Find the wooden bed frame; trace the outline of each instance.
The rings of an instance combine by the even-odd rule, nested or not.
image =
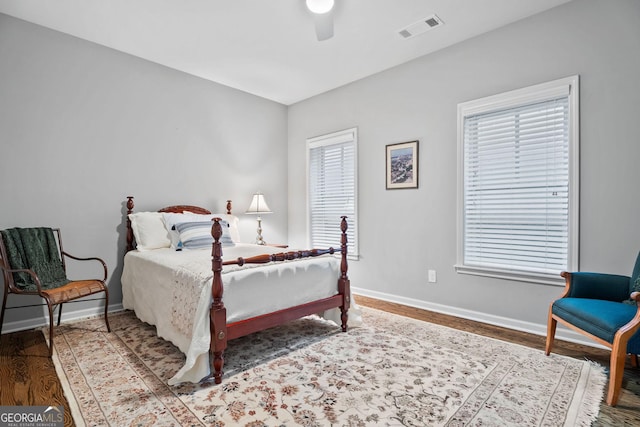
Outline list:
[[[219,217],[212,220],[212,235],[214,242],[212,248],[212,302],[209,313],[210,321],[210,353],[211,373],[207,379],[213,376],[216,384],[221,383],[223,375],[224,354],[228,341],[309,315],[319,313],[332,308],[341,308],[341,330],[347,332],[348,311],[350,306],[350,282],[347,275],[348,268],[347,257],[347,225],[346,216],[341,216],[341,246],[338,250],[333,248],[283,252],[272,255],[268,254],[223,261],[221,241],[222,231]],[[274,312],[227,324],[226,310],[223,300],[224,288],[222,278],[222,269],[224,265],[260,264],[305,258],[334,253],[341,252],[340,276],[337,283],[338,292],[336,295]],[[157,212],[180,213],[186,211],[199,214],[212,214],[209,210],[194,205],[176,205],[163,208]],[[127,252],[135,248],[133,233],[128,215],[132,213],[134,207],[133,196],[128,196],[126,205],[127,209],[127,248]],[[231,214],[232,201],[228,200],[226,206],[227,214]]]

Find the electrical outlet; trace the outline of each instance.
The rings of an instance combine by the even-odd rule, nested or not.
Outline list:
[[[428,270],[428,282],[430,283],[434,283],[437,281],[436,278],[436,271],[434,270]]]

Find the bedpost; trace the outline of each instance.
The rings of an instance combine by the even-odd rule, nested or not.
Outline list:
[[[127,252],[133,250],[133,233],[129,216],[133,211],[134,205],[133,196],[127,196],[127,201],[126,205],[127,209],[126,224],[126,243],[127,241],[126,250]]]
[[[347,257],[347,236],[346,232],[348,227],[346,216],[342,216],[341,225],[342,236],[341,237],[341,274],[338,283],[338,287],[339,291],[343,297],[343,302],[340,308],[341,312],[342,331],[347,332],[348,314],[348,310],[350,306],[351,291],[350,290],[350,282],[347,275],[348,266]]]
[[[232,202],[231,200],[227,200],[226,208],[228,216],[232,214]]]
[[[220,384],[222,380],[224,360],[224,352],[227,346],[226,309],[222,300],[223,292],[223,284],[221,276],[222,268],[222,246],[219,240],[222,235],[222,229],[220,223],[221,218],[214,218],[211,233],[214,240],[212,248],[212,268],[213,272],[212,293],[213,299],[210,310],[210,332],[211,336],[210,351],[212,353],[211,370],[216,384]]]

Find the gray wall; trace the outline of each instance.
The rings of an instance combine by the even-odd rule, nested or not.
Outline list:
[[[236,213],[242,214],[249,204],[252,193],[261,189],[274,213],[263,220],[264,235],[268,241],[285,242],[287,235],[287,108],[282,105],[0,14],[0,229],[18,226],[52,226],[61,227],[66,251],[83,256],[97,255],[105,259],[110,271],[109,286],[114,310],[121,304],[120,278],[124,245],[124,201],[128,195],[136,196],[136,210],[154,210],[170,204],[198,204],[215,211],[223,211],[226,198],[233,199]],[[41,308],[9,310],[4,331],[26,328],[46,321]],[[250,242],[255,238],[256,217],[240,215],[242,239]],[[65,306],[66,318],[94,313],[97,302]],[[18,305],[20,297],[10,296],[9,305]],[[74,278],[85,272],[85,268],[71,271]]]
[[[561,288],[463,275],[454,273],[456,238],[456,105],[461,102],[575,74],[581,76],[581,270],[628,273],[640,245],[640,228],[637,223],[640,148],[635,125],[640,96],[640,86],[636,82],[640,69],[640,2],[629,0],[606,1],[576,0],[563,6],[294,105],[290,108],[0,14],[0,198],[0,227],[47,225],[62,227],[66,250],[81,255],[98,254],[109,263],[113,309],[121,303],[120,277],[124,242],[123,217],[125,196],[136,195],[137,210],[151,210],[171,203],[194,203],[221,211],[227,198],[234,199],[237,213],[247,208],[252,191],[263,190],[274,212],[262,222],[267,241],[306,245],[306,201],[305,138],[356,126],[359,130],[360,238],[361,260],[349,263],[353,286],[361,293],[543,333],[548,304]],[[385,144],[420,139],[420,187],[416,190],[385,191],[384,171]],[[43,310],[39,308],[10,311],[5,332],[44,322]],[[240,215],[244,241],[254,238],[255,218]],[[94,302],[71,308],[70,317],[97,312]],[[427,283],[427,269],[437,270],[438,283]]]
[[[294,105],[289,108],[289,238],[292,245],[306,242],[306,182],[295,178],[305,173],[305,138],[357,126],[359,130],[359,223],[361,259],[350,263],[351,284],[364,294],[542,333],[544,333],[549,302],[560,294],[560,287],[457,274],[454,270],[456,259],[456,110],[458,103],[576,74],[580,75],[581,190],[580,269],[629,274],[640,246],[638,183],[640,179],[640,142],[637,131],[637,118],[640,102],[640,2],[633,0],[604,1],[576,0],[557,8]],[[385,144],[420,140],[420,188],[413,190],[385,190]],[[437,270],[437,283],[427,283],[427,269]],[[420,37],[437,37],[437,31]]]

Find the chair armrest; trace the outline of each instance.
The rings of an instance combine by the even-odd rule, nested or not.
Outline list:
[[[81,261],[97,261],[102,265],[103,269],[104,276],[102,280],[105,281],[107,280],[107,276],[108,272],[106,263],[100,258],[96,257],[86,257],[88,258],[79,257],[75,256],[63,251],[62,254],[67,257],[74,260]]]
[[[33,270],[27,269],[14,269],[8,268],[4,262],[0,262],[0,268],[6,274],[4,277],[6,282],[7,275],[11,276],[14,273],[26,273],[30,275],[33,279],[38,289],[38,293],[42,293],[42,286],[40,280],[37,275]],[[24,291],[16,286],[15,287],[14,280],[11,279],[8,284],[12,292],[17,293],[23,293]]]
[[[601,273],[581,272],[573,272],[571,273],[563,272],[561,276],[565,277],[568,290],[567,297],[597,299],[620,302],[630,298],[629,286],[630,276]]]

